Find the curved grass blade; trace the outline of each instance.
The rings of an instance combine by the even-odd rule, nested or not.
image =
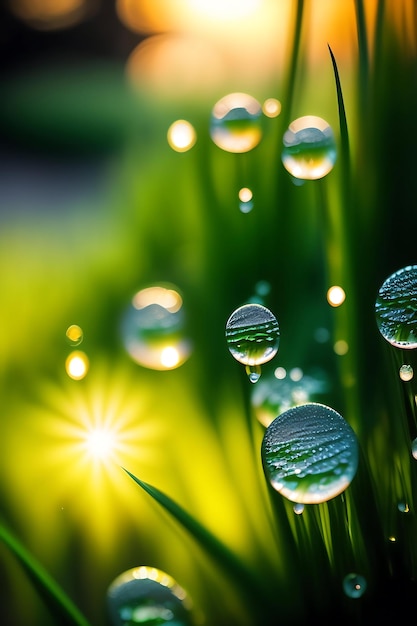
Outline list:
[[[344,170],[350,175],[350,151],[348,130],[346,114],[340,78],[336,61],[336,60],[329,44],[328,47],[332,62],[335,80],[337,96],[340,128],[341,144],[341,148],[343,163]]]
[[[262,611],[270,614],[273,607],[271,603],[271,596],[267,593],[262,580],[253,575],[251,570],[213,534],[171,498],[156,488],[138,478],[126,469],[122,468],[130,477],[188,531],[211,558],[217,561],[225,572],[238,582],[238,587],[242,590],[245,600],[251,602],[251,608],[255,610],[258,617]]]
[[[291,54],[288,66],[288,72],[285,85],[284,96],[285,109],[283,114],[284,126],[285,128],[287,126],[290,120],[292,105],[294,94],[297,71],[298,61],[300,49],[304,7],[304,0],[297,0],[297,2],[293,32],[293,37],[291,49]]]
[[[10,550],[23,567],[23,568],[44,600],[52,616],[56,619],[56,623],[62,626],[90,626],[90,624],[57,583],[53,579],[43,567],[10,531],[9,531],[0,523],[0,539]]]

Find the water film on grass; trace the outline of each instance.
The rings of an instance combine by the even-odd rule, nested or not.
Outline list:
[[[246,366],[246,371],[251,382],[257,382],[261,374],[260,366],[269,361],[275,356],[278,350],[280,337],[278,321],[272,312],[261,304],[247,304],[238,308],[232,313],[227,321],[225,335],[229,350],[235,359]]]
[[[210,122],[210,136],[214,143],[220,148],[228,152],[237,153],[243,153],[251,150],[258,145],[262,137],[262,108],[259,102],[253,97],[244,93],[232,93],[225,96],[216,103],[212,110]]]
[[[186,317],[181,294],[173,285],[155,285],[142,289],[136,293],[125,311],[121,321],[121,337],[126,350],[135,362],[144,367],[157,370],[168,370],[177,368],[189,358],[192,349],[191,342],[186,333]]]
[[[150,626],[156,624],[169,624],[177,626],[191,626],[193,622],[188,598],[186,593],[175,581],[171,576],[153,567],[141,566],[129,570],[119,575],[110,585],[107,592],[107,604],[112,626],[132,626],[139,624]]]
[[[386,279],[379,290],[375,306],[377,326],[383,338],[395,347],[406,349],[413,349],[417,347],[417,265],[405,267],[397,271]]]
[[[336,144],[332,128],[326,121],[319,117],[308,115],[294,120],[289,126],[283,137],[282,161],[285,168],[295,179],[314,180],[324,177],[332,170],[336,160]]]
[[[308,403],[290,409],[278,416],[266,430],[262,444],[262,458],[265,475],[275,489],[291,501],[306,504],[311,504],[325,502],[341,493],[349,486],[357,471],[359,451],[356,435],[344,418],[332,408],[318,403]]]

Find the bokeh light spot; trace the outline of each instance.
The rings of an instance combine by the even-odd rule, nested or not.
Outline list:
[[[83,379],[86,375],[88,371],[89,367],[89,360],[87,356],[84,352],[80,351],[74,351],[67,357],[65,365],[68,376],[74,380],[79,380]]]
[[[329,288],[327,292],[327,300],[329,304],[333,307],[337,307],[341,305],[345,300],[346,296],[345,292],[342,287],[336,285]]]
[[[170,146],[175,152],[185,152],[191,149],[195,145],[197,137],[194,127],[186,120],[176,120],[169,128],[167,134],[167,139]]]

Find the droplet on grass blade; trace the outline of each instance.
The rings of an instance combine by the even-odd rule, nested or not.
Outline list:
[[[363,576],[355,573],[350,573],[344,578],[343,583],[343,589],[345,594],[349,597],[353,599],[359,598],[363,595],[366,590],[367,585],[366,580]]]
[[[411,450],[411,451],[413,458],[417,460],[417,437],[412,441]]]
[[[164,284],[146,287],[135,294],[129,306],[122,317],[121,332],[123,343],[128,353],[135,362],[144,367],[157,370],[168,370],[177,368],[189,358],[191,351],[191,341],[186,335],[186,318],[184,310],[182,297],[176,287]]]
[[[71,324],[66,331],[66,336],[68,343],[72,346],[78,346],[83,340],[83,331],[81,327],[75,324]]]
[[[142,566],[127,571],[118,576],[110,585],[107,592],[107,604],[112,626],[133,626],[137,624],[145,624],[149,626],[159,624],[169,624],[177,626],[191,626],[193,622],[191,617],[189,601],[185,592],[169,575],[155,568]]]
[[[386,279],[379,290],[375,307],[377,327],[384,339],[397,348],[412,349],[417,348],[417,265],[405,267],[399,270]]]
[[[235,359],[246,366],[246,370],[252,383],[257,381],[260,375],[260,365],[269,361],[276,355],[279,345],[279,324],[271,311],[262,305],[258,304],[247,304],[240,307],[233,312],[227,321],[225,335],[229,350]],[[254,375],[259,374],[254,381]]]
[[[262,136],[261,119],[262,115],[262,111],[260,103],[250,95],[243,93],[232,93],[227,95],[217,102],[213,108],[211,115],[210,128],[210,135],[214,143],[220,148],[228,152],[237,153],[243,153],[249,151],[260,143]]]
[[[412,366],[408,364],[404,364],[400,367],[399,371],[399,375],[401,379],[405,382],[412,380],[414,374]]]
[[[262,444],[262,459],[266,477],[277,491],[293,502],[311,504],[328,501],[344,491],[350,484],[356,473],[358,462],[358,445],[355,433],[343,417],[330,407],[315,403],[309,403],[292,408],[278,416],[267,428]]]
[[[306,505],[299,503],[295,503],[297,504],[294,504],[293,510],[295,514],[300,515],[304,512],[305,506]]]
[[[336,160],[336,145],[333,132],[329,124],[320,117],[308,115],[294,120],[289,126],[283,137],[282,161],[285,168],[295,179],[314,180],[322,178],[331,171]]]

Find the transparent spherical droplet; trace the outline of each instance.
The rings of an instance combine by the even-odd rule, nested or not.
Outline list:
[[[407,513],[410,511],[408,503],[404,501],[400,501],[397,506],[398,510],[403,513]]]
[[[406,382],[412,380],[413,376],[413,369],[411,365],[407,364],[404,364],[400,367],[399,372],[400,379]]]
[[[282,161],[285,168],[295,179],[314,180],[324,177],[331,171],[336,160],[336,145],[333,132],[329,124],[321,118],[316,116],[304,116],[293,121],[285,133],[283,139]]]
[[[211,115],[210,128],[210,135],[214,143],[223,150],[234,153],[243,153],[249,151],[260,143],[262,136],[261,119],[262,115],[262,111],[260,103],[250,95],[243,93],[233,93],[227,95],[217,102],[213,108]]]
[[[293,510],[295,514],[300,515],[304,512],[305,506],[305,505],[301,503],[297,503],[295,504],[294,505]]]
[[[312,402],[323,400],[330,387],[329,379],[324,371],[317,369],[313,370],[309,373],[304,373],[301,377],[298,375],[292,378],[287,375],[286,369],[281,366],[275,369],[273,373],[268,373],[258,384],[251,394],[251,403],[255,416],[263,426],[268,427],[277,416],[293,407]],[[298,368],[293,368],[298,372]]]
[[[412,349],[417,348],[417,264],[400,269],[385,280],[378,293],[375,307],[377,327],[384,339],[394,346],[399,348]]]
[[[411,450],[411,451],[413,458],[417,460],[417,437],[412,441]]]
[[[277,417],[267,428],[262,444],[262,457],[265,474],[275,489],[284,496],[294,502],[309,504],[324,502],[338,495],[348,487],[356,473],[358,462],[358,445],[356,436],[352,429],[340,414],[330,407],[320,404],[310,403],[291,408]]]
[[[279,343],[279,326],[275,317],[271,311],[262,305],[258,304],[246,304],[235,310],[229,318],[226,324],[226,339],[230,352],[236,360],[245,365],[252,366],[260,365],[265,363],[272,359],[278,351]]]
[[[176,120],[169,128],[167,134],[167,139],[170,146],[175,152],[185,152],[191,149],[195,145],[197,137],[195,130],[191,123],[185,120]]]
[[[167,370],[174,369],[182,365],[189,357],[191,353],[191,342],[186,333],[186,316],[184,310],[182,297],[176,287],[169,285],[154,285],[143,289],[136,293],[121,319],[121,332],[122,340],[126,350],[135,362],[144,367],[157,370]]]
[[[367,585],[366,580],[363,576],[355,573],[350,573],[344,578],[343,583],[343,589],[345,594],[349,597],[353,599],[359,598],[363,595],[366,590]]]
[[[126,571],[116,578],[109,587],[107,593],[107,604],[112,626],[131,626],[138,624],[154,625],[167,623],[177,626],[191,626],[192,620],[189,601],[185,592],[175,581],[171,576],[155,568],[143,566]]]
[[[83,340],[83,332],[80,326],[73,324],[68,327],[66,331],[66,336],[67,340],[70,345],[75,346],[79,345]]]

